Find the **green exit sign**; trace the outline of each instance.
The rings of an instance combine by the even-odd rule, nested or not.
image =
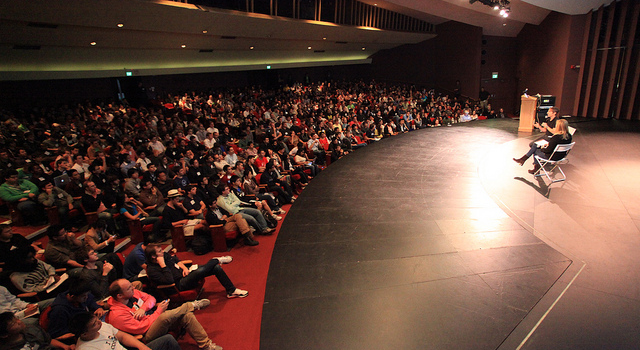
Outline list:
[[[497,79],[498,77],[498,72],[493,72],[492,75],[492,79]]]
[[[126,71],[126,76],[131,77],[129,76],[133,76],[133,72],[131,71]]]

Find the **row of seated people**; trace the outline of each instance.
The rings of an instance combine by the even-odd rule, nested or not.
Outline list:
[[[115,175],[103,176],[105,170],[102,165],[96,165],[87,180],[81,180],[82,175],[74,169],[67,170],[59,169],[61,176],[70,176],[65,189],[55,186],[50,176],[43,174],[40,167],[34,165],[32,174],[23,171],[21,177],[15,169],[8,169],[5,174],[5,182],[0,187],[0,198],[13,205],[27,218],[42,218],[41,205],[48,209],[56,207],[57,211],[49,210],[49,217],[55,216],[57,220],[65,223],[74,217],[69,214],[80,209],[86,213],[93,213],[111,220],[110,214],[124,213],[125,199],[124,192],[128,192],[135,200],[140,200],[144,205],[144,209],[151,211],[157,216],[162,203],[156,192],[166,196],[170,189],[178,189],[182,194],[188,185],[197,183],[199,191],[214,192],[221,179],[228,184],[231,176],[236,175],[242,177],[244,190],[251,190],[250,195],[260,194],[256,180],[260,178],[266,167],[265,162],[272,161],[274,167],[269,169],[269,176],[263,176],[261,182],[277,192],[280,205],[271,200],[271,208],[265,208],[270,216],[274,216],[272,211],[279,212],[278,206],[290,203],[297,192],[297,187],[306,185],[311,177],[307,173],[315,175],[319,170],[318,166],[309,164],[309,159],[298,155],[288,156],[283,149],[276,153],[270,151],[271,157],[266,157],[263,150],[258,157],[249,156],[247,160],[236,160],[233,166],[222,160],[217,160],[215,166],[206,160],[218,159],[219,155],[210,153],[205,156],[205,161],[213,171],[206,172],[199,164],[199,159],[194,159],[188,162],[174,163],[159,170],[164,165],[151,163],[144,172],[136,167],[127,169],[127,176],[122,180]],[[291,171],[294,176],[286,176],[282,174]],[[278,184],[285,190],[278,190],[274,184]],[[251,173],[252,178],[248,179],[247,171]],[[291,160],[298,161],[296,165],[291,164]],[[250,186],[249,182],[254,182],[256,186]],[[76,214],[76,220],[83,217]],[[216,171],[218,164],[221,169]],[[287,178],[286,184],[282,179]]]
[[[101,328],[127,346],[157,349],[178,349],[174,337],[164,337],[173,326],[185,329],[193,338],[201,349],[222,349],[212,341],[192,312],[210,305],[209,299],[197,299],[199,293],[193,298],[184,300],[180,294],[185,291],[202,288],[205,277],[215,276],[224,288],[228,299],[247,297],[249,292],[236,287],[221,266],[234,260],[229,256],[211,258],[205,265],[188,267],[173,254],[166,253],[150,234],[124,260],[124,270],[119,260],[120,269],[116,269],[109,259],[109,255],[100,257],[98,253],[86,246],[74,252],[74,261],[79,267],[67,269],[61,277],[49,264],[30,256],[34,270],[27,273],[27,266],[17,271],[9,271],[12,282],[22,283],[19,287],[26,287],[41,278],[47,280],[46,285],[66,280],[55,288],[31,294],[17,294],[23,298],[32,298],[35,302],[26,302],[15,296],[8,288],[0,287],[0,336],[8,339],[10,345],[7,349],[20,349],[26,344],[32,346],[36,343],[45,348],[52,346],[70,350],[77,341],[78,348],[102,348],[104,339],[97,336],[102,333],[99,319],[106,320],[117,328],[107,325]],[[54,243],[56,235],[70,242],[76,242],[73,234],[59,227],[49,230],[48,234]],[[157,296],[166,300],[156,304],[156,297],[142,291],[144,285]],[[96,326],[96,334],[87,335],[88,326],[92,321]],[[11,241],[22,246],[22,240],[11,237]],[[77,315],[84,315],[80,325],[76,321]],[[130,337],[129,334],[141,335],[138,339]],[[30,275],[17,279],[14,275]],[[8,262],[5,267],[12,269]]]
[[[106,230],[117,234],[124,226],[113,217],[144,221],[151,217],[159,231],[173,231],[175,227],[191,226],[195,237],[210,237],[203,222],[192,223],[202,219],[239,230],[247,237],[254,229],[259,233],[269,230],[269,219],[281,212],[281,207],[294,201],[297,193],[320,171],[321,167],[370,142],[402,133],[444,122],[456,114],[462,105],[426,92],[404,87],[388,89],[380,84],[346,84],[297,86],[270,94],[255,91],[248,93],[221,93],[215,98],[192,93],[182,104],[168,95],[166,103],[177,102],[171,107],[136,108],[110,105],[79,106],[64,110],[56,110],[34,121],[33,116],[2,115],[5,122],[0,125],[4,138],[0,138],[0,170],[17,170],[17,183],[0,184],[0,198],[4,199],[2,187],[19,187],[20,196],[15,202],[35,201],[51,185],[53,201],[69,197],[53,193],[53,189],[67,190],[73,202],[59,200],[55,206],[63,224],[69,226],[71,218],[65,212],[84,208],[87,213],[103,213]],[[122,279],[114,288],[129,291],[134,283],[130,286]],[[35,187],[21,188],[20,181],[32,181]],[[81,339],[93,318],[78,330]],[[55,186],[67,177],[74,185]],[[44,215],[23,215],[27,222]]]
[[[467,107],[469,102],[456,102],[425,90],[417,91],[412,87],[391,87],[391,92],[382,84],[365,84],[361,83],[325,83],[309,86],[295,86],[275,92],[276,100],[259,100],[273,95],[252,92],[258,101],[247,101],[240,95],[220,93],[217,98],[193,93],[184,98],[168,96],[162,104],[153,109],[106,106],[79,106],[74,110],[66,110],[56,117],[55,110],[52,117],[29,121],[9,113],[3,115],[7,120],[0,128],[5,138],[0,138],[7,148],[0,150],[0,169],[17,169],[20,179],[34,180],[35,188],[17,188],[11,179],[7,190],[0,187],[0,198],[31,214],[36,210],[33,204],[41,187],[37,182],[68,175],[70,183],[64,188],[74,199],[83,194],[82,182],[92,178],[97,186],[107,192],[116,179],[122,182],[127,178],[129,169],[136,168],[145,173],[152,163],[155,171],[165,170],[169,182],[176,181],[172,166],[179,163],[194,184],[203,176],[221,176],[223,162],[235,167],[238,157],[245,159],[252,155],[259,159],[260,151],[277,153],[281,147],[292,160],[280,163],[283,171],[288,164],[306,167],[306,160],[313,160],[320,166],[372,141],[429,125],[424,120],[439,122],[451,119],[463,106]],[[106,204],[109,209],[119,199],[112,195]],[[27,221],[36,218],[42,222],[43,215],[24,215]],[[68,123],[51,123],[61,118],[67,119]],[[10,195],[11,186],[19,191]],[[69,114],[75,118],[69,121]]]
[[[222,167],[222,171],[211,177],[202,176],[200,171],[194,173],[198,180],[197,185],[192,185],[187,173],[192,173],[194,169],[200,170],[197,160],[187,163],[183,161],[184,166],[176,165],[167,170],[157,170],[155,164],[151,163],[141,177],[139,168],[130,168],[127,172],[128,176],[122,185],[119,178],[113,176],[99,177],[102,172],[101,166],[96,166],[90,179],[81,184],[76,178],[80,176],[74,169],[70,170],[73,180],[67,184],[67,188],[76,181],[78,187],[85,190],[81,197],[73,197],[47,180],[41,173],[38,178],[42,191],[37,197],[40,203],[50,208],[57,208],[57,215],[63,223],[67,222],[70,212],[78,208],[89,215],[107,220],[110,224],[111,229],[121,231],[128,228],[124,221],[138,220],[146,224],[156,224],[155,232],[162,227],[166,232],[172,228],[164,221],[160,222],[159,217],[166,206],[165,200],[171,190],[177,190],[186,197],[192,197],[185,205],[188,216],[197,216],[201,218],[205,203],[217,199],[218,191],[215,185],[230,184],[234,195],[242,199],[241,206],[250,206],[262,211],[266,220],[280,220],[279,214],[284,212],[279,206],[294,202],[296,195],[320,169],[307,158],[287,155],[284,148],[280,148],[277,152],[260,150],[258,157],[249,156],[246,161],[236,160],[234,167],[219,159],[215,162]],[[16,178],[14,170],[10,169],[4,187],[32,188],[34,184],[30,180]],[[35,193],[23,191],[20,203],[34,204]],[[266,228],[260,216],[253,216],[259,222],[252,225],[262,233],[269,233],[272,228]],[[220,206],[235,215],[239,209]],[[175,170],[173,181],[169,181],[166,175]],[[114,216],[120,216],[121,222],[114,220]],[[257,179],[264,188],[262,193]],[[295,167],[290,161],[298,162]],[[215,153],[212,158],[219,158]],[[99,183],[104,190],[98,188]]]

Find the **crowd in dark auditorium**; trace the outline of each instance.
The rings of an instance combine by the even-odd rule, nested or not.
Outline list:
[[[167,330],[178,322],[203,349],[222,349],[209,339],[192,312],[209,305],[208,299],[189,301],[172,309],[143,291],[139,273],[149,267],[149,284],[175,284],[178,293],[196,287],[201,280],[214,274],[225,288],[228,298],[245,298],[249,293],[235,287],[220,265],[231,262],[228,256],[211,259],[207,264],[191,270],[174,256],[161,251],[156,244],[168,240],[173,229],[180,226],[191,240],[194,252],[210,244],[209,225],[222,225],[226,232],[237,231],[245,245],[259,245],[254,235],[271,235],[285,212],[283,206],[293,203],[305,186],[329,164],[370,143],[402,133],[477,119],[481,116],[498,117],[489,104],[484,111],[472,100],[437,94],[432,90],[370,82],[324,82],[315,84],[286,86],[275,90],[251,88],[159,96],[139,106],[128,105],[126,101],[75,104],[28,110],[0,111],[0,169],[4,180],[0,187],[0,198],[11,214],[13,225],[1,225],[0,252],[3,285],[0,289],[0,332],[1,349],[20,349],[26,346],[102,349],[107,342],[111,348],[168,349],[180,348]],[[131,235],[132,220],[146,228],[143,242],[139,243],[123,262],[113,254],[116,238]],[[48,243],[44,250],[11,230],[16,225],[44,226],[49,219]],[[45,322],[38,322],[37,312],[49,314]],[[14,297],[19,294],[31,303]]]

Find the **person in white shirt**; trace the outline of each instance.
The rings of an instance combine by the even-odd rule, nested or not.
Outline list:
[[[143,343],[128,333],[120,331],[108,323],[100,321],[98,317],[87,312],[82,312],[75,315],[70,321],[70,331],[75,334],[78,338],[76,346],[76,350],[126,350],[125,346],[128,348],[136,348],[139,350],[179,350],[180,346],[172,335],[166,334],[146,344]],[[218,345],[216,350],[223,350]]]
[[[141,150],[138,155],[138,160],[137,158],[136,162],[139,166],[139,169],[143,172],[149,171],[148,170],[148,165],[152,163],[150,159],[146,157],[146,153],[145,152]]]
[[[165,147],[161,141],[159,141],[157,136],[153,136],[151,143],[150,141],[150,146],[155,156],[157,156],[165,152]]]
[[[203,142],[204,145],[208,150],[214,147],[216,142],[216,141],[213,136],[213,133],[209,132],[207,132],[206,136]]]
[[[229,147],[227,154],[224,159],[231,167],[234,167],[238,160],[238,158],[233,147]]]
[[[91,173],[89,169],[89,164],[85,163],[84,161],[84,157],[81,155],[76,155],[74,158],[74,163],[71,169],[73,169],[80,173],[82,177],[86,180],[87,179],[91,176]]]

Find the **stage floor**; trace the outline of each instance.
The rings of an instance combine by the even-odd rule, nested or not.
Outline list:
[[[640,180],[640,136],[635,125],[613,121],[569,121],[578,130],[569,164],[562,166],[569,180],[547,187],[527,173],[531,161],[522,168],[510,159],[525,154],[529,141],[538,135],[517,135],[517,120],[487,120],[417,131],[380,141],[339,160],[314,179],[292,207],[280,231],[272,257],[267,283],[261,333],[261,349],[590,349],[640,349]]]

